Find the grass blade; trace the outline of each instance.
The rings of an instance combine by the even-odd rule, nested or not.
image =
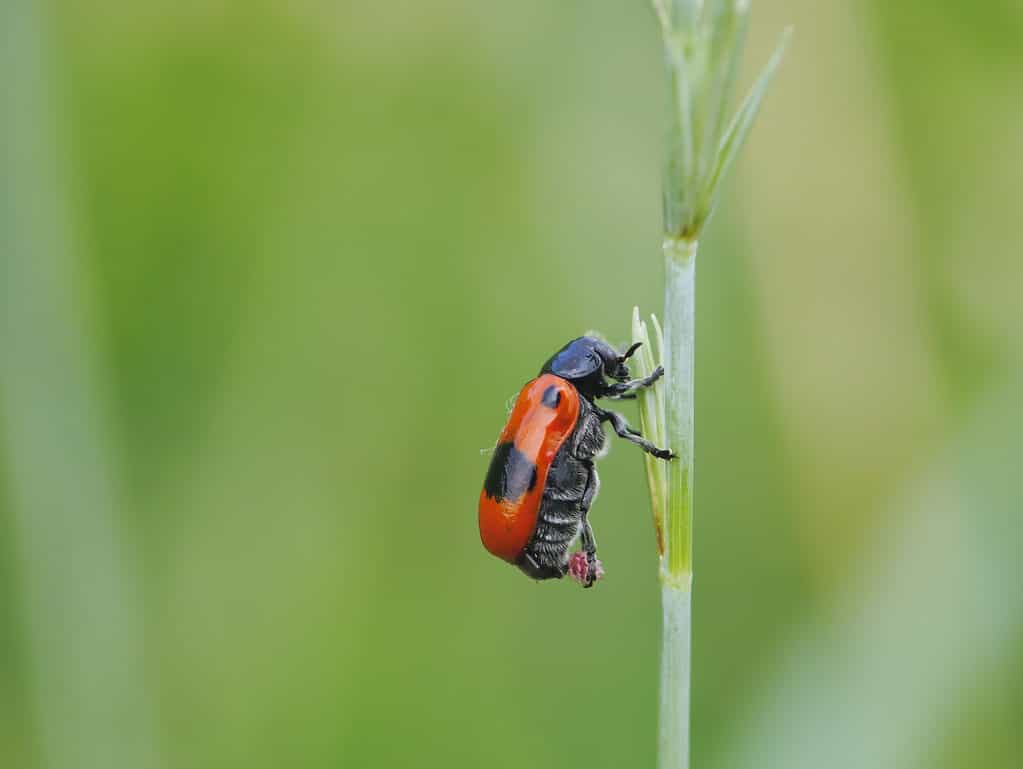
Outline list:
[[[785,31],[763,71],[753,86],[722,137],[719,145],[717,159],[713,172],[707,180],[702,193],[698,207],[704,219],[708,218],[713,209],[717,191],[721,181],[728,173],[745,142],[751,127],[758,113],[767,90],[792,36],[792,28],[788,27]]]

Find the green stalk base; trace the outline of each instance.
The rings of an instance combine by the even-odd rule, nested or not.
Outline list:
[[[662,604],[663,620],[661,664],[660,703],[658,739],[658,769],[688,769],[689,762],[691,644],[691,590],[689,586],[679,587],[668,584],[662,584]]]

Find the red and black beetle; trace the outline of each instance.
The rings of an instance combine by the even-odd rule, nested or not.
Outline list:
[[[672,452],[655,446],[630,427],[620,414],[600,408],[594,401],[599,398],[635,398],[634,390],[654,384],[664,373],[660,366],[647,378],[632,380],[626,361],[640,345],[635,343],[622,354],[601,339],[585,336],[569,342],[543,365],[539,376],[523,386],[494,451],[479,499],[479,525],[482,542],[489,552],[519,567],[523,572],[537,580],[563,577],[569,570],[568,548],[580,537],[586,563],[583,585],[590,588],[598,576],[595,539],[587,515],[600,485],[593,461],[605,447],[604,422],[609,422],[616,433],[660,459],[672,459]]]

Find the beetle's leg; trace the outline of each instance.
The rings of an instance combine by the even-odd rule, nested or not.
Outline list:
[[[581,545],[587,560],[587,579],[584,587],[591,588],[596,580],[597,564],[596,554],[597,546],[594,534],[588,519],[588,512],[596,495],[599,485],[596,469],[591,466],[589,477],[583,497],[580,501],[581,523]]]
[[[651,386],[663,376],[664,370],[662,366],[658,366],[649,376],[639,379],[615,383],[606,387],[606,395],[614,398],[635,397],[634,395],[625,395],[631,391]]]
[[[592,587],[596,580],[597,576],[596,544],[592,528],[588,520],[588,517],[584,516],[582,520],[581,541],[583,551],[586,555],[587,567],[587,573],[585,582],[582,587],[587,588]]]
[[[629,426],[624,417],[616,412],[597,409],[597,413],[602,421],[609,421],[617,435],[638,445],[645,451],[661,459],[671,460],[675,455],[670,450],[659,448],[642,437],[640,433]]]

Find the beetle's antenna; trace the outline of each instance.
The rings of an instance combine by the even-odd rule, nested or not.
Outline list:
[[[619,359],[619,360],[623,362],[632,356],[636,351],[642,344],[642,342],[635,342],[629,347]]]

